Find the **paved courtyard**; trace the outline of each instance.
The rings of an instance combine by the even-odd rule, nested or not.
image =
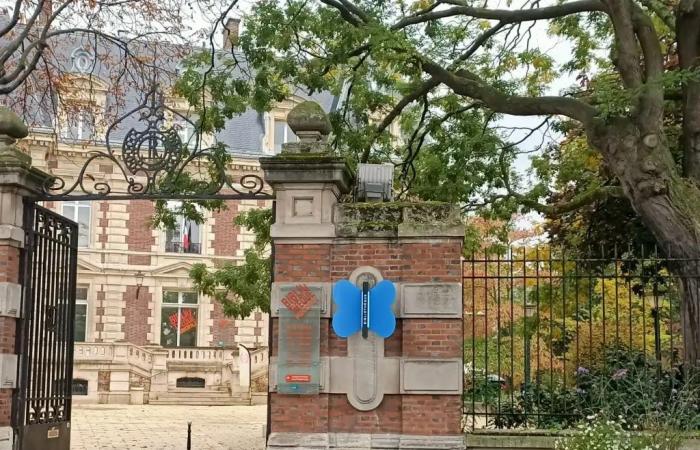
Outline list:
[[[264,449],[263,427],[266,422],[266,406],[167,406],[145,405],[76,405],[73,410],[71,450],[116,449],[151,449],[155,450],[186,449],[187,422],[192,421],[192,450],[214,449],[245,450]]]

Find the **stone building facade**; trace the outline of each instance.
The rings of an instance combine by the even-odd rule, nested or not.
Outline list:
[[[234,226],[233,221],[238,214],[252,209],[270,207],[270,201],[258,200],[228,201],[222,211],[206,212],[204,224],[186,223],[179,217],[178,229],[171,231],[156,229],[150,224],[155,204],[148,200],[111,200],[107,201],[67,201],[45,202],[44,206],[78,222],[80,228],[75,333],[75,354],[74,389],[76,401],[140,403],[146,401],[156,402],[167,393],[185,387],[195,387],[223,394],[202,399],[204,403],[222,401],[239,391],[244,394],[249,384],[239,376],[240,365],[246,365],[249,351],[258,371],[263,369],[267,356],[268,317],[258,310],[246,318],[236,319],[225,316],[220,304],[207,296],[196,294],[188,270],[197,262],[212,267],[229,262],[239,265],[254,236],[247,230]],[[97,146],[62,141],[52,130],[36,130],[19,145],[33,157],[34,167],[72,182],[91,151],[105,150]],[[96,182],[109,182],[114,188],[125,182],[122,175],[110,161],[96,162]],[[256,156],[241,155],[233,158],[231,173],[261,174]],[[183,231],[189,235],[186,244]]]
[[[49,201],[42,205],[77,222],[80,226],[77,288],[74,396],[76,402],[125,403],[190,402],[212,404],[247,401],[252,378],[267,372],[268,317],[259,311],[239,320],[226,317],[220,304],[194,291],[188,272],[195,262],[212,267],[226,263],[240,264],[255,236],[232,223],[236,216],[251,209],[270,207],[272,202],[259,200],[228,201],[222,211],[204,212],[204,223],[196,224],[179,217],[174,231],[157,230],[150,224],[155,205],[150,201]],[[46,106],[41,99],[27,99],[22,108],[14,108],[29,128],[29,136],[17,143],[20,148],[32,157],[32,167],[73,184],[86,163],[86,190],[96,193],[103,182],[116,191],[127,192],[124,170],[109,158],[89,159],[97,152],[121,151],[122,143],[130,129],[142,129],[138,115],[126,113],[147,98],[147,93],[130,84],[117,85],[105,56],[120,49],[102,48],[99,55],[77,35],[66,36],[54,50],[67,58],[59,104]],[[283,143],[297,141],[285,120],[289,110],[310,97],[299,90],[266,113],[249,110],[229,120],[218,133],[198,135],[195,129],[196,116],[185,100],[174,94],[169,85],[173,80],[164,74],[178,73],[178,61],[163,57],[153,65],[163,72],[157,92],[166,108],[163,126],[175,129],[181,141],[189,148],[198,141],[201,148],[223,142],[232,158],[226,174],[235,178],[245,174],[263,177],[258,158],[279,153]],[[231,19],[224,30],[222,57],[235,49],[230,47],[239,22]],[[337,108],[337,98],[327,93],[312,96],[327,112]],[[266,384],[254,379],[252,385]]]

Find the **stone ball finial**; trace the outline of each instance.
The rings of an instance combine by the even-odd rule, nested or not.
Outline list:
[[[0,107],[0,135],[4,135],[14,139],[20,139],[25,138],[28,134],[28,129],[25,123],[11,110],[5,107]]]
[[[287,115],[287,122],[292,131],[302,140],[304,136],[315,135],[326,136],[330,134],[331,130],[331,124],[327,115],[319,104],[313,101],[305,101],[295,106]]]

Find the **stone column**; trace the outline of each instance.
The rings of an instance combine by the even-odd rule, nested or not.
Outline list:
[[[48,175],[31,167],[31,157],[17,149],[15,145],[16,140],[26,137],[28,133],[26,125],[12,112],[5,108],[0,108],[0,449],[12,449],[13,433],[11,426],[12,406],[12,394],[17,385],[17,370],[18,358],[16,346],[16,337],[21,310],[20,256],[24,243],[23,218],[23,199],[39,188]]]
[[[313,449],[423,449],[427,448],[460,449],[464,446],[461,429],[462,357],[461,251],[464,229],[457,209],[450,205],[430,203],[342,203],[337,199],[351,191],[352,174],[342,158],[331,156],[324,137],[330,129],[326,118],[318,105],[306,101],[290,112],[287,122],[300,138],[298,143],[286,144],[281,155],[261,160],[267,181],[276,191],[276,214],[272,232],[274,251],[274,279],[271,302],[272,333],[269,386],[270,430],[268,449],[296,448]],[[336,308],[331,294],[333,283],[346,278],[358,286],[364,281],[375,283],[384,279],[392,281],[398,294],[393,306],[398,325],[386,340],[371,332],[366,340],[358,333],[346,339],[336,336],[330,324]]]

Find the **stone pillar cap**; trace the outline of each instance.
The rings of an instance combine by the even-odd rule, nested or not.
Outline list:
[[[329,135],[332,129],[330,121],[320,105],[313,101],[304,101],[295,106],[287,115],[287,122],[291,130],[302,140],[308,137],[316,138]]]
[[[0,107],[0,135],[5,135],[15,139],[21,139],[28,136],[28,129],[25,123],[11,110],[5,107]]]

